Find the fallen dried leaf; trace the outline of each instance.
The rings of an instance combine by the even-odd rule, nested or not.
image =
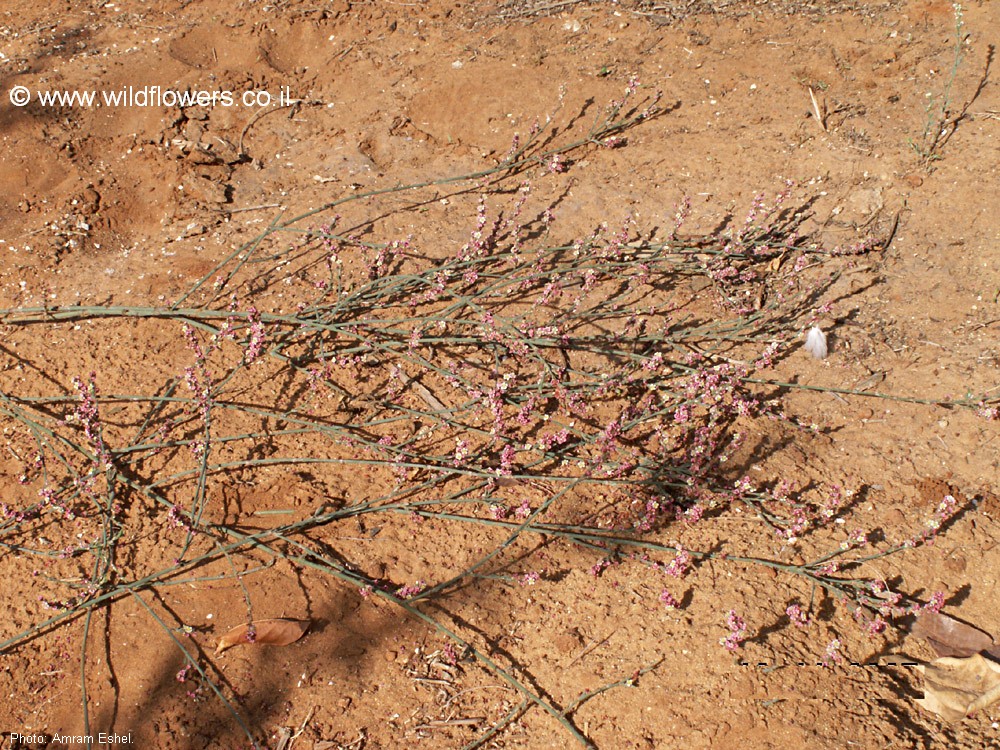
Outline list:
[[[310,621],[278,618],[274,619],[260,620],[232,628],[219,639],[215,652],[217,656],[230,647],[241,644],[249,644],[283,646],[297,641],[309,629]]]
[[[991,636],[980,630],[957,620],[949,616],[926,610],[920,613],[912,630],[913,635],[926,639],[939,656],[967,657],[994,648],[994,642]]]
[[[924,698],[916,700],[917,704],[949,721],[958,721],[975,712],[985,708],[1000,700],[1000,664],[979,654],[964,658],[942,657],[927,665],[922,665],[916,668],[925,675]]]

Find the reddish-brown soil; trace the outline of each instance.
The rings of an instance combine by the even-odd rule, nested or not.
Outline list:
[[[30,430],[11,416],[21,398],[76,393],[71,380],[93,371],[102,394],[155,394],[193,362],[178,323],[137,318],[19,325],[13,308],[168,305],[271,222],[353,193],[489,169],[547,113],[576,135],[637,75],[642,97],[660,89],[667,112],[631,128],[624,148],[583,151],[548,190],[562,234],[581,237],[603,221],[618,227],[629,214],[638,234],[669,225],[680,200],[693,201],[685,231],[703,235],[742,218],[757,193],[776,194],[792,179],[814,242],[831,249],[872,235],[892,240],[867,254],[828,259],[820,323],[830,335],[831,355],[821,362],[795,350],[766,377],[819,389],[772,389],[789,420],[747,420],[748,443],[734,461],[761,486],[787,480],[819,498],[837,484],[856,493],[843,521],[814,543],[835,546],[851,528],[893,541],[914,535],[948,493],[966,508],[933,544],[865,563],[856,572],[921,601],[945,590],[945,611],[999,637],[997,424],[969,409],[832,392],[838,388],[937,401],[998,394],[1000,89],[983,75],[1000,27],[1000,2],[966,2],[957,73],[955,10],[944,0],[885,2],[462,3],[325,0],[7,2],[0,9],[0,292],[3,504],[25,508],[46,484],[36,472],[18,484],[36,444]],[[615,564],[592,576],[598,553],[547,539],[512,549],[503,564],[415,606],[518,678],[598,748],[983,747],[1000,745],[1000,707],[950,725],[917,707],[922,677],[901,662],[934,655],[901,624],[874,638],[843,608],[790,572],[714,559],[673,580],[637,564]],[[43,737],[105,732],[132,737],[123,747],[249,747],[235,712],[261,747],[328,748],[464,747],[516,709],[525,698],[483,664],[451,650],[447,634],[386,600],[360,597],[357,586],[287,558],[243,551],[44,628],[4,650],[0,675],[0,747],[79,747]],[[504,540],[483,527],[390,516],[331,524],[310,532],[309,541],[341,564],[397,585],[448,580]],[[381,495],[393,476],[379,468],[265,465],[211,477],[205,518],[250,530]],[[0,639],[14,638],[58,613],[41,600],[65,599],[75,579],[69,565],[19,548],[46,549],[55,530],[28,525],[37,538],[21,538],[6,525],[0,555]],[[432,259],[454,252],[474,228],[476,199],[439,190],[411,209],[392,196],[344,205],[344,223],[388,237],[418,236]],[[298,104],[271,112],[255,106],[11,106],[7,94],[16,84],[38,89],[113,91],[130,88],[288,92]],[[697,525],[659,528],[650,539],[693,547],[722,539],[727,551],[792,563],[806,551],[785,547],[750,514],[731,511]],[[185,532],[132,506],[117,572],[120,580],[173,565]],[[576,747],[568,728],[531,703],[485,747]],[[310,619],[307,636],[287,646],[237,646],[215,656],[217,639],[246,620],[252,617]],[[242,385],[247,399],[282,399],[282,364],[266,361]],[[735,656],[719,646],[730,609],[746,619],[749,639]],[[110,435],[136,433],[132,406],[101,404]],[[260,309],[293,310],[301,290],[290,281],[284,299],[276,282],[261,292]],[[320,407],[337,423],[365,413],[361,398]],[[810,627],[792,628],[784,611],[791,602],[813,605]],[[195,655],[231,708],[185,663],[179,644]],[[542,481],[517,489],[537,508],[554,490]],[[840,639],[843,664],[817,666],[831,640]],[[165,458],[136,468],[149,482],[172,464]],[[329,450],[310,435],[295,446],[299,456]],[[531,569],[544,573],[531,587],[502,579]],[[657,598],[666,586],[682,604],[670,611]],[[623,681],[576,706],[578,695]],[[226,430],[265,430],[232,420]]]

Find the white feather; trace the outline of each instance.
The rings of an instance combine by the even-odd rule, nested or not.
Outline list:
[[[807,333],[805,345],[805,349],[815,358],[820,359],[826,358],[828,354],[827,338],[824,332],[817,326],[813,326]]]

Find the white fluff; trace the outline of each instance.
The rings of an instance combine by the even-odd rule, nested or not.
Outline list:
[[[805,348],[814,358],[823,359],[827,357],[828,353],[828,349],[827,338],[824,332],[817,326],[813,326],[807,333],[806,337]]]

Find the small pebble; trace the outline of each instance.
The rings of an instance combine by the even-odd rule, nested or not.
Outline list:
[[[903,511],[897,508],[893,508],[885,513],[884,517],[886,526],[893,529],[904,528],[907,526],[908,520]]]
[[[554,643],[558,651],[564,655],[574,651],[581,645],[582,641],[578,632],[574,629],[558,635],[554,638]]]
[[[967,566],[967,561],[965,557],[958,555],[945,557],[944,566],[945,570],[951,573],[960,573],[964,572]]]

